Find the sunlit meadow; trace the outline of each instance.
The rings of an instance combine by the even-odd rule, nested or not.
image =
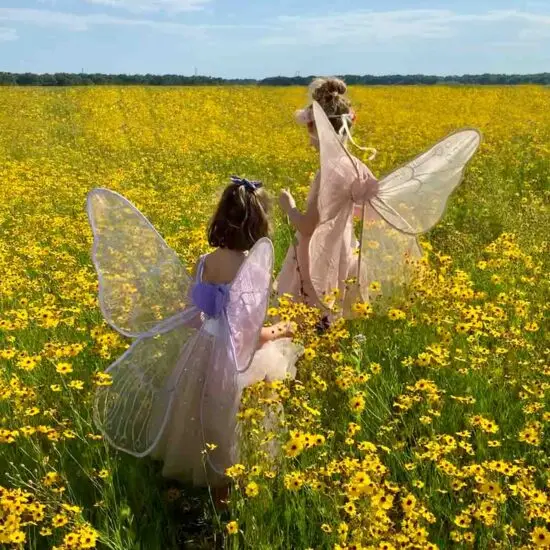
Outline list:
[[[288,186],[302,202],[318,161],[291,114],[307,100],[303,88],[127,88],[45,89],[0,88],[0,546],[4,548],[103,548],[116,549],[229,548],[268,549],[521,548],[550,547],[550,367],[548,333],[548,243],[550,184],[550,92],[543,88],[357,88],[350,91],[358,110],[357,141],[380,150],[370,167],[380,177],[455,129],[471,125],[481,130],[485,139],[440,224],[422,239],[426,256],[411,287],[401,296],[355,306],[361,320],[334,326],[320,337],[314,329],[315,314],[284,300],[272,304],[269,316],[295,318],[306,350],[295,381],[254,387],[245,393],[241,414],[244,437],[242,462],[231,469],[233,488],[228,512],[216,516],[207,493],[162,480],[157,463],[123,456],[108,448],[90,418],[95,388],[110,381],[101,373],[129,344],[104,324],[97,305],[97,279],[90,260],[91,235],[84,210],[86,192],[100,185],[121,192],[142,210],[189,265],[206,249],[205,226],[219,193],[232,173],[263,180],[273,192]],[[279,213],[274,214],[274,239],[279,264],[293,234]],[[266,415],[279,421],[267,431]],[[279,460],[271,460],[273,448],[279,448]]]

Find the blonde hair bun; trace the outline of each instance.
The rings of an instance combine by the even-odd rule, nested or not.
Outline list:
[[[312,99],[322,104],[344,95],[346,93],[347,89],[345,82],[337,78],[316,78],[310,85],[310,94]]]
[[[329,118],[332,125],[337,132],[341,130],[343,123],[340,117],[351,113],[351,103],[346,95],[347,87],[344,81],[333,77],[327,78],[317,78],[309,85],[309,93],[311,101],[317,101],[325,113]],[[352,122],[347,122],[350,126]]]

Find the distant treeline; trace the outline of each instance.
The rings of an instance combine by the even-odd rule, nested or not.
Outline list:
[[[147,74],[143,75],[113,74],[60,73],[48,74],[18,73],[0,72],[0,85],[9,86],[76,86],[99,85],[140,85],[163,86],[201,86],[243,85],[278,86],[305,86],[315,77],[311,76],[301,77],[273,77],[260,80],[250,79],[227,79],[204,76],[160,75]],[[453,76],[405,75],[389,75],[381,76],[363,75],[339,75],[350,85],[510,85],[529,84],[550,85],[550,72],[528,75],[490,74]]]

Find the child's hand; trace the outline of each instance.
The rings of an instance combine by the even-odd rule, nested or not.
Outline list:
[[[269,327],[264,328],[265,334],[264,340],[269,341],[276,340],[282,338],[288,338],[293,336],[296,330],[296,323],[289,321],[282,321],[278,323]]]
[[[288,213],[297,206],[294,199],[289,191],[285,189],[281,193],[279,199],[279,203],[283,211],[288,214]]]

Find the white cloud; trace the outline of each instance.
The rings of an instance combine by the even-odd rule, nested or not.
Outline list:
[[[10,23],[10,27],[21,24],[45,27],[56,27],[74,31],[85,31],[93,27],[104,26],[121,26],[152,29],[159,32],[175,34],[194,40],[216,37],[227,31],[262,30],[261,36],[256,43],[271,46],[286,45],[323,46],[327,45],[361,47],[377,44],[397,44],[411,46],[417,41],[435,41],[441,43],[452,39],[457,46],[465,47],[464,41],[467,31],[472,37],[472,27],[476,28],[477,36],[484,37],[487,33],[487,45],[503,42],[520,45],[533,44],[547,39],[550,34],[550,13],[542,14],[529,11],[509,10],[500,10],[477,13],[459,13],[446,9],[410,9],[387,11],[357,10],[316,16],[279,16],[263,24],[243,25],[233,18],[231,23],[218,25],[200,24],[189,24],[143,17],[119,16],[103,13],[81,14],[42,9],[0,8],[0,27],[3,20]],[[137,10],[181,10],[197,9],[213,0],[83,0],[94,3]],[[17,38],[16,30],[8,29],[0,34],[3,40]]]
[[[450,10],[438,9],[410,9],[387,11],[358,10],[319,16],[281,16],[277,18],[277,30],[263,39],[264,43],[273,45],[284,44],[306,44],[314,46],[338,44],[361,44],[377,42],[389,42],[404,39],[441,39],[450,38],[463,31],[465,26],[478,25],[494,26],[498,24],[513,23],[517,24],[517,38],[524,32],[550,28],[550,16],[514,10],[500,10],[470,14],[459,14]]]
[[[126,10],[133,12],[157,12],[161,11],[172,12],[178,12],[202,10],[206,4],[210,3],[212,0],[84,0],[88,3],[101,5]]]
[[[85,15],[46,10],[9,8],[0,8],[0,21],[6,21],[43,27],[58,27],[77,32],[86,31],[95,26],[121,26],[149,28],[161,32],[181,35],[194,39],[204,38],[211,33],[244,28],[261,28],[261,26],[219,25],[211,25],[201,24],[191,25],[180,23],[160,21],[148,19],[126,18],[102,14],[91,14]]]
[[[9,41],[13,41],[18,39],[18,36],[16,30],[12,28],[0,27],[0,42]]]

